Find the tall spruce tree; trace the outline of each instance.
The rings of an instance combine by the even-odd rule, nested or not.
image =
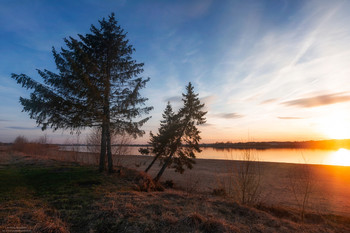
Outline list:
[[[31,118],[36,120],[37,124],[44,130],[48,127],[55,129],[68,129],[72,131],[78,131],[87,127],[99,127],[101,131],[100,171],[105,170],[105,157],[107,152],[109,173],[113,170],[113,164],[111,152],[111,133],[127,133],[136,137],[145,134],[140,128],[150,117],[144,118],[138,121],[133,120],[140,117],[144,114],[148,114],[152,107],[144,106],[148,98],[141,97],[140,92],[149,80],[137,76],[143,72],[143,63],[137,63],[131,56],[135,50],[126,38],[126,34],[118,24],[113,13],[107,19],[103,18],[99,23],[99,28],[91,24],[90,34],[82,35],[78,34],[78,40],[71,37],[64,39],[67,48],[61,48],[60,53],[53,48],[53,54],[59,74],[46,70],[37,70],[42,79],[43,83],[37,81],[24,74],[12,74],[12,78],[24,87],[33,90],[29,98],[19,98],[23,107],[23,111],[28,112]]]
[[[152,137],[151,141],[157,138],[162,138],[162,146],[160,146],[161,150],[164,151],[165,157],[160,157],[164,160],[163,165],[154,180],[158,182],[167,167],[174,167],[176,172],[183,173],[184,171],[184,165],[191,170],[195,161],[195,152],[202,152],[199,147],[200,133],[196,126],[206,123],[205,115],[207,112],[203,111],[204,104],[201,104],[197,94],[194,93],[194,88],[190,82],[186,88],[186,93],[182,95],[183,106],[175,116],[174,114],[173,121],[168,121],[168,124],[164,131],[159,130],[159,134],[155,137]]]

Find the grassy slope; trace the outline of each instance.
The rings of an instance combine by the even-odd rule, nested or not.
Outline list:
[[[224,198],[212,196],[208,194],[189,193],[178,190],[166,190],[162,192],[140,192],[148,178],[132,170],[122,169],[120,173],[112,175],[100,174],[96,168],[53,161],[46,161],[30,158],[12,157],[12,161],[0,166],[0,226],[0,231],[17,227],[25,227],[33,232],[277,232],[350,232],[350,219],[343,217],[309,214],[306,218],[306,223],[301,223],[297,213],[289,210],[262,206],[254,208],[241,205]]]

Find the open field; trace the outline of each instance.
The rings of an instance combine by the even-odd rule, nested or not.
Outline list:
[[[87,164],[89,160],[85,158],[85,165],[72,162],[67,162],[50,159],[50,155],[32,156],[20,153],[11,153],[4,151],[0,153],[0,208],[1,230],[7,230],[16,228],[29,229],[33,232],[274,232],[278,231],[289,232],[350,232],[350,221],[348,217],[310,212],[305,215],[305,222],[301,221],[298,210],[293,208],[293,203],[284,203],[283,199],[288,195],[283,187],[277,188],[278,184],[285,179],[283,171],[297,165],[285,164],[262,163],[261,168],[262,174],[268,171],[270,175],[262,179],[264,191],[261,197],[262,203],[251,207],[238,204],[229,197],[216,196],[211,194],[213,188],[219,186],[218,180],[224,179],[227,161],[207,160],[198,160],[194,170],[187,172],[182,176],[176,175],[170,170],[165,173],[164,180],[171,178],[175,183],[175,189],[167,189],[163,191],[143,192],[144,182],[149,180],[148,176],[141,175],[137,171],[122,168],[119,173],[109,175],[98,173],[96,167]],[[144,169],[145,163],[151,158],[136,156],[120,157],[120,162],[125,166],[135,167],[140,170]],[[325,175],[334,174],[326,182],[330,182],[339,176],[334,170],[315,166],[313,170],[317,172],[323,171]],[[66,156],[79,160],[80,153],[76,159],[65,152]],[[341,213],[340,209],[333,209],[334,212]],[[334,185],[333,191],[341,188]],[[159,167],[155,166],[151,174]],[[268,178],[275,182],[267,182]],[[265,193],[269,188],[271,193]],[[345,190],[343,195],[347,194]]]
[[[311,165],[267,162],[259,162],[257,166],[259,170],[261,191],[260,201],[266,204],[296,208],[300,207],[296,201],[295,197],[291,189],[291,178],[301,172],[305,167],[309,170],[312,189],[310,191],[310,196],[307,209],[321,213],[330,213],[350,216],[350,166]],[[184,190],[195,190],[201,192],[211,193],[214,189],[227,188],[229,182],[233,177],[237,176],[237,170],[242,162],[229,160],[197,159],[193,170],[187,170],[182,174],[176,173],[171,169],[167,169],[163,175],[162,180],[173,180],[176,186]],[[99,155],[91,153],[82,153],[75,151],[64,151],[50,150],[41,156],[41,158],[50,158],[63,161],[78,162],[81,164],[98,164]],[[126,156],[114,156],[114,164],[120,165],[140,171],[144,171],[153,158],[149,156],[138,156],[128,155]],[[156,162],[149,172],[150,176],[154,177],[160,168]]]

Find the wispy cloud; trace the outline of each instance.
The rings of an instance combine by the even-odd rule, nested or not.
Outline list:
[[[217,97],[214,95],[210,95],[208,96],[207,96],[200,98],[201,102],[202,102],[209,105],[213,103]]]
[[[303,119],[305,118],[301,117],[277,117],[278,119],[287,120]]]
[[[5,127],[8,129],[23,130],[37,130],[41,128],[37,127],[24,127],[14,126]]]
[[[206,123],[202,125],[200,126],[202,127],[211,127],[216,125],[214,124]]]
[[[320,106],[333,104],[350,101],[350,95],[344,95],[344,93],[336,93],[332,94],[322,95],[306,98],[302,98],[288,101],[281,103],[288,106],[294,106],[306,108],[316,107]]]
[[[208,112],[212,110],[211,109],[217,97],[214,95],[208,95],[210,96],[206,96],[202,98],[200,98],[201,103],[204,103],[204,108],[203,110]]]
[[[166,100],[164,101],[174,103],[178,103],[182,101],[182,98],[179,96],[172,96],[164,99]]]
[[[219,118],[228,119],[232,119],[241,118],[245,116],[243,115],[241,115],[237,113],[221,113],[219,114],[215,114],[214,116]]]
[[[148,104],[154,106],[151,119],[144,127],[154,130],[158,127],[166,101],[171,101],[175,112],[181,105],[181,96],[187,83],[191,81],[205,106],[208,119],[215,129],[223,129],[228,125],[229,137],[237,137],[231,128],[246,132],[250,129],[254,129],[254,134],[266,136],[265,132],[284,130],[276,137],[299,128],[305,131],[310,131],[304,126],[321,117],[327,118],[327,113],[339,106],[334,103],[350,101],[350,85],[347,85],[350,75],[350,35],[349,16],[350,2],[342,0],[338,1],[319,0],[303,1],[290,1],[282,8],[275,3],[273,8],[270,1],[261,1],[255,0],[244,3],[236,1],[225,1],[218,3],[211,0],[193,0],[176,2],[158,1],[134,3],[124,0],[122,6],[117,3],[89,3],[81,10],[78,3],[71,1],[63,7],[50,4],[43,4],[36,6],[35,10],[28,11],[27,4],[6,4],[0,8],[0,21],[9,22],[0,26],[0,31],[5,31],[5,39],[2,47],[5,51],[0,59],[6,61],[2,66],[0,93],[8,100],[12,99],[17,112],[10,116],[17,116],[21,109],[18,103],[18,96],[28,95],[25,91],[16,87],[14,82],[8,78],[8,73],[19,72],[29,73],[34,67],[51,69],[52,65],[51,46],[59,47],[62,43],[62,37],[87,32],[89,23],[97,24],[97,19],[110,13],[111,9],[123,9],[116,15],[122,25],[129,32],[128,37],[137,50],[136,57],[138,62],[145,62],[145,76],[152,77],[143,93],[149,98]],[[12,119],[13,123],[1,122],[3,128],[23,130],[30,134],[35,124],[22,121],[14,125],[15,119],[1,114],[2,119]],[[8,110],[10,105],[7,100],[2,105]],[[85,16],[90,15],[91,21],[87,22]],[[331,105],[323,108],[311,108],[324,105]],[[137,13],[131,18],[130,10]],[[282,120],[288,120],[288,127],[283,128],[286,122]],[[80,12],[72,11],[75,5]],[[93,12],[91,6],[100,10]],[[51,63],[45,62],[49,56]],[[345,114],[350,111],[344,108]],[[22,58],[23,62],[15,62]],[[67,14],[72,16],[67,19]],[[5,67],[11,67],[12,71]]]
[[[267,104],[272,103],[277,101],[277,99],[275,98],[270,98],[272,99],[268,99],[261,102],[260,104]]]
[[[237,43],[232,44],[232,48],[227,48],[222,61],[217,69],[222,71],[218,76],[225,80],[221,86],[220,96],[226,96],[225,101],[232,98],[251,99],[256,96],[260,99],[272,99],[278,96],[285,99],[317,89],[338,88],[342,91],[347,91],[348,87],[343,85],[344,79],[350,71],[344,61],[349,58],[350,47],[345,43],[350,34],[349,27],[342,23],[347,17],[345,11],[346,7],[321,1],[323,3],[310,2],[305,3],[300,11],[295,14],[299,17],[292,18],[289,23],[280,28],[273,25],[262,31],[247,25],[246,30],[253,28],[256,32],[237,33],[237,37],[242,37],[240,47],[246,50],[237,49]],[[251,35],[250,39],[244,39],[245,34]],[[220,84],[220,79],[215,81]],[[335,40],[338,43],[330,43]],[[250,20],[258,24],[255,20]]]

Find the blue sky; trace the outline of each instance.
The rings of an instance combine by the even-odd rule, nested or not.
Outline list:
[[[24,73],[39,80],[36,69],[56,70],[51,51],[52,46],[59,48],[64,45],[63,38],[88,33],[91,24],[98,25],[98,20],[114,12],[119,23],[128,33],[128,38],[136,50],[134,57],[137,61],[145,63],[143,76],[152,78],[142,93],[149,98],[148,104],[154,106],[151,120],[145,125],[146,135],[136,142],[146,142],[149,130],[156,131],[164,108],[168,99],[176,107],[186,84],[191,81],[205,104],[208,112],[206,125],[201,127],[203,142],[232,141],[304,140],[334,138],[350,138],[350,23],[350,1],[344,1],[251,0],[245,1],[222,0],[152,1],[125,1],[99,0],[52,1],[1,0],[0,8],[0,142],[11,142],[18,134],[34,139],[46,133],[53,142],[63,143],[73,137],[67,132],[47,130],[43,133],[22,109],[19,103],[19,96],[28,96],[29,92],[18,85],[10,77],[10,73]]]

